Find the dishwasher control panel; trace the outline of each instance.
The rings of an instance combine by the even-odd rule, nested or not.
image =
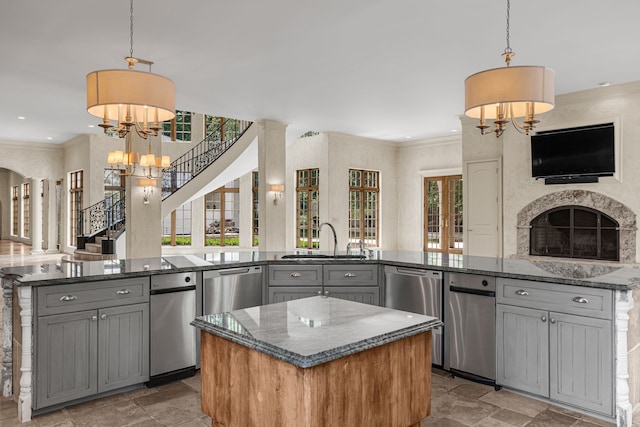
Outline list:
[[[155,275],[151,276],[151,289],[152,291],[178,288],[196,286],[196,272],[186,272],[184,273],[174,273],[159,275]]]

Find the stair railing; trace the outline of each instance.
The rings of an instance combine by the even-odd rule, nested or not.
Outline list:
[[[124,224],[125,218],[125,190],[123,189],[108,196],[104,199],[80,211],[78,217],[78,237],[92,237],[104,231],[114,230],[118,224]]]
[[[162,198],[164,199],[168,197],[194,178],[209,166],[230,148],[246,131],[253,122],[244,120],[233,119],[227,118],[218,123],[208,135],[203,140],[186,153],[172,162],[170,167],[163,172],[162,183]]]

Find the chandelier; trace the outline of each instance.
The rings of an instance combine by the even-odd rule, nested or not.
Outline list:
[[[145,139],[150,135],[157,136],[162,127],[162,122],[175,117],[175,87],[172,80],[150,72],[153,62],[133,57],[133,0],[130,0],[130,55],[124,59],[129,63],[127,69],[114,69],[94,71],[86,75],[87,89],[87,111],[92,115],[103,119],[102,123],[98,125],[103,128],[106,134],[109,130],[116,131],[119,137],[124,138],[133,128],[139,136]],[[134,70],[136,62],[150,66],[148,72]]]
[[[502,55],[505,59],[506,67],[491,69],[479,72],[468,77],[465,81],[465,114],[469,117],[479,119],[478,128],[483,136],[488,133],[491,126],[487,124],[486,119],[494,119],[494,131],[497,138],[501,136],[510,120],[517,130],[528,135],[538,121],[535,116],[548,111],[554,108],[554,93],[555,71],[543,66],[510,66],[511,58],[516,55],[511,49],[509,40],[510,0],[507,0],[506,29],[506,47]],[[516,118],[524,117],[523,124],[517,123]]]

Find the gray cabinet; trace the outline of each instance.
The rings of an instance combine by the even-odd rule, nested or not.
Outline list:
[[[313,265],[305,264],[303,265],[269,265],[268,270],[268,303],[274,303],[281,302],[318,295],[322,295],[375,305],[380,305],[380,292],[378,268],[378,264],[341,264]]]
[[[497,380],[498,384],[546,397],[564,403],[610,416],[613,416],[614,382],[614,348],[612,315],[613,309],[611,291],[509,279],[499,279],[497,314]]]
[[[40,409],[147,381],[149,377],[149,323],[148,278],[141,278],[45,287],[37,289],[35,345],[35,396],[34,409]]]

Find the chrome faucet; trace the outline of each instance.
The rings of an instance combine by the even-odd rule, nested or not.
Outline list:
[[[364,252],[364,243],[362,239],[360,239],[359,242],[359,246],[360,254],[362,255]]]
[[[334,242],[334,248],[333,252],[334,258],[337,254],[337,237],[335,229],[333,225],[327,222],[324,222],[319,225],[319,228],[318,233],[320,233],[324,225],[328,225],[331,229],[333,234]]]

